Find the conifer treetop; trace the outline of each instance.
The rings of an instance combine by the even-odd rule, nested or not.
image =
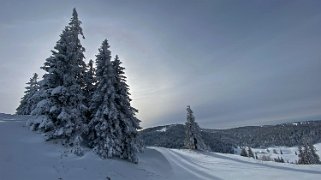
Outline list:
[[[107,66],[108,68],[110,63],[111,65],[111,51],[109,49],[110,47],[106,38],[102,43],[101,47],[97,50],[99,51],[98,55],[96,55],[96,62],[97,70],[96,74],[98,82],[103,77],[106,72],[104,72]]]
[[[30,115],[31,113],[31,112],[36,104],[34,95],[38,92],[39,88],[39,85],[37,80],[38,78],[38,74],[36,73],[34,73],[32,78],[26,83],[28,85],[24,88],[27,89],[23,92],[26,94],[22,97],[19,107],[16,110],[16,114],[23,115]]]
[[[78,14],[76,10],[76,8],[73,8],[72,18],[71,19],[69,23],[70,28],[81,35],[82,35],[82,38],[85,39],[81,26],[79,26],[83,23],[78,19]]]
[[[187,109],[187,121],[190,122],[195,122],[195,118],[193,114],[193,110],[192,112],[190,105],[188,105],[186,111]]]

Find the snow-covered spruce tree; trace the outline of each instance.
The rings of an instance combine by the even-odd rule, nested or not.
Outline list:
[[[300,145],[299,147],[299,151],[298,158],[299,156],[298,164],[321,164],[319,156],[317,155],[315,147],[311,144],[310,143],[306,143],[303,145],[303,149]]]
[[[96,88],[95,92],[94,92],[90,106],[90,110],[92,113],[92,118],[88,125],[88,144],[92,147],[97,154],[103,158],[108,158],[116,156],[120,157],[121,153],[124,148],[121,141],[123,140],[119,119],[120,114],[115,101],[116,97],[116,92],[115,87],[116,81],[115,72],[112,65],[111,58],[111,53],[109,49],[109,45],[107,40],[104,40],[100,48],[99,49],[99,53],[96,57],[96,68],[97,66],[96,75],[97,81]]]
[[[190,106],[187,106],[187,121],[185,124],[185,147],[189,149],[196,150],[206,150],[208,149],[203,140],[201,134],[201,130],[197,123],[195,122],[195,118],[191,109]]]
[[[311,142],[308,146],[308,147],[310,151],[311,160],[311,164],[321,164],[320,158],[316,152],[316,148],[312,144]]]
[[[37,102],[35,97],[33,96],[38,92],[39,88],[38,79],[38,74],[36,73],[35,72],[32,78],[31,77],[28,83],[26,83],[28,86],[26,88],[25,94],[21,100],[20,104],[16,110],[16,114],[21,115],[30,115],[32,110],[33,110],[38,102]]]
[[[103,158],[117,157],[128,160],[137,164],[138,160],[136,154],[138,150],[137,130],[139,127],[139,121],[135,116],[137,110],[130,106],[129,89],[128,85],[126,83],[126,78],[124,75],[124,68],[120,66],[121,63],[117,55],[114,61],[111,61],[111,53],[109,49],[109,45],[107,40],[104,40],[99,50],[99,53],[96,57],[96,80],[97,78],[96,88],[89,108],[92,113],[92,118],[88,125],[88,144]]]
[[[248,157],[255,158],[254,155],[254,154],[251,148],[249,146],[248,151]]]
[[[243,147],[241,150],[240,156],[246,157],[250,157],[248,155],[248,151],[247,153],[246,147]]]
[[[84,90],[85,102],[86,106],[90,107],[90,102],[91,100],[96,87],[95,88],[96,82],[96,77],[95,75],[96,71],[93,64],[94,64],[93,60],[90,60],[87,66],[87,69],[84,78],[85,85]],[[84,123],[88,124],[90,119],[92,115],[89,109],[85,112],[86,118],[86,122]]]
[[[60,38],[55,46],[51,56],[47,58],[42,69],[46,71],[43,77],[40,90],[42,93],[42,100],[38,102],[37,107],[33,110],[32,114],[37,115],[45,115],[46,119],[39,126],[40,130],[46,133],[48,140],[60,138],[65,140],[68,145],[72,146],[74,140],[79,141],[79,138],[83,124],[84,118],[84,112],[87,108],[84,104],[85,97],[83,90],[85,85],[84,81],[84,77],[86,66],[83,53],[85,50],[80,41],[79,36],[84,38],[81,26],[81,22],[78,18],[78,15],[75,9],[73,9],[72,17],[69,23],[65,28],[60,36]]]
[[[285,163],[284,159],[283,158],[278,156],[279,157],[273,159],[275,160],[273,161],[281,163]]]
[[[115,90],[116,94],[115,98],[116,106],[119,112],[118,116],[123,140],[121,140],[123,149],[121,153],[120,152],[120,157],[124,159],[128,159],[129,161],[137,163],[138,159],[136,154],[141,148],[141,141],[138,137],[137,129],[142,128],[139,126],[140,120],[137,119],[135,115],[138,111],[138,110],[132,107],[130,103],[131,101],[129,90],[129,87],[126,82],[126,78],[124,70],[125,68],[121,66],[121,62],[117,55],[112,63],[114,71],[116,75]]]
[[[306,164],[306,159],[303,149],[301,145],[298,146],[298,153],[299,151],[298,156],[299,160],[298,158],[298,164]]]
[[[85,84],[85,88],[84,88],[86,100],[89,104],[89,102],[95,90],[96,79],[95,75],[95,71],[96,71],[93,65],[93,60],[90,60],[87,66],[87,69],[84,78]]]

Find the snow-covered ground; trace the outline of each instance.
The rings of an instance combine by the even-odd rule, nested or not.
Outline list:
[[[167,128],[165,127],[162,128],[158,130],[155,131],[162,132],[166,132]]]
[[[139,155],[140,159],[139,164],[133,164],[122,160],[114,159],[103,160],[90,151],[86,153],[83,157],[79,157],[69,154],[62,146],[44,141],[42,135],[29,131],[25,124],[25,120],[32,117],[0,116],[0,180],[96,180],[106,180],[108,176],[112,180],[127,180],[131,179],[148,180],[159,180],[163,179],[170,180],[189,180],[204,179],[208,180],[223,179],[301,179],[321,179],[321,165],[304,165],[286,164],[271,162],[264,162],[236,155],[215,153],[203,153],[186,150],[181,150],[153,147],[147,148],[144,153]]]
[[[254,148],[252,149],[255,154],[257,155],[259,159],[262,159],[262,156],[264,156],[271,159],[272,160],[275,158],[283,158],[286,163],[297,163],[298,159],[298,148],[297,146],[293,147],[275,146],[277,147],[272,147],[264,149],[258,149]],[[317,154],[321,157],[321,143],[320,143],[313,145],[315,146],[317,150]]]
[[[265,149],[257,148],[251,148],[254,154],[255,158],[259,159],[260,160],[265,159],[265,161],[274,161],[274,159],[281,158],[283,159],[285,163],[287,163],[296,164],[298,161],[298,146],[291,147],[279,146],[274,146],[276,147],[263,148]],[[317,151],[316,152],[319,156],[320,158],[321,156],[321,143],[319,143],[314,145]],[[241,152],[241,148],[237,148],[233,150],[236,152],[234,153],[239,155]],[[248,151],[248,146],[247,149]]]

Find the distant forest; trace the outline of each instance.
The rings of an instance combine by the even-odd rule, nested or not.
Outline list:
[[[206,144],[210,147],[213,152],[233,153],[236,146],[247,146],[255,148],[265,148],[273,146],[287,146],[289,147],[303,144],[303,141],[307,141],[313,144],[321,142],[321,120],[316,121],[310,121],[275,125],[257,126],[249,126],[222,130],[212,129],[202,129],[202,136]],[[146,146],[158,146],[170,148],[184,148],[184,140],[185,134],[184,125],[180,124],[175,124],[171,125],[161,126],[145,129],[139,132]]]

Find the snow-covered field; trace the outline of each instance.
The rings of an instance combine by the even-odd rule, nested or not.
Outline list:
[[[259,159],[262,159],[262,155],[263,156],[267,157],[273,160],[275,158],[283,158],[286,163],[297,163],[298,159],[298,148],[297,146],[293,147],[288,147],[280,146],[282,147],[275,146],[277,147],[272,147],[264,149],[258,149],[252,148],[253,152],[257,155]],[[321,143],[320,143],[313,145],[315,146],[317,150],[317,154],[321,157]]]
[[[293,147],[277,146],[273,147],[271,147],[262,149],[258,148],[251,148],[254,154],[255,157],[259,159],[265,159],[265,161],[274,161],[274,159],[281,158],[283,159],[285,163],[287,163],[296,164],[298,161],[298,148],[297,146]],[[319,156],[320,158],[321,156],[321,143],[319,143],[314,145],[317,151],[316,152]],[[236,148],[238,149],[234,149],[235,153],[236,154],[240,154],[241,150],[241,148]]]
[[[30,117],[3,116],[1,113],[0,120],[0,180],[106,180],[108,176],[112,180],[158,180],[162,179],[171,180],[188,180],[205,179],[209,180],[222,179],[301,179],[321,179],[321,165],[304,165],[286,164],[271,162],[264,162],[236,155],[215,153],[203,153],[186,150],[179,150],[155,147],[148,147],[145,152],[139,155],[140,161],[138,165],[115,159],[103,160],[93,153],[89,151],[82,157],[78,157],[68,153],[62,146],[44,141],[41,135],[30,131],[25,126],[25,120]]]

